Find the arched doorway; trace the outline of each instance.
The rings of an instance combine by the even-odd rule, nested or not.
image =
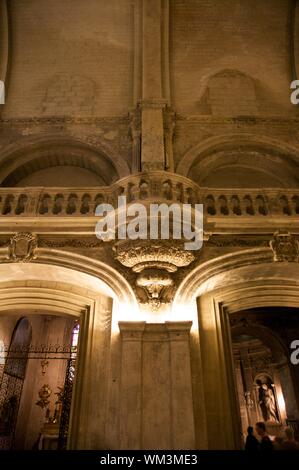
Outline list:
[[[67,359],[73,361],[73,351],[71,343],[72,330],[77,321],[80,320],[80,331],[76,361],[76,373],[72,377],[72,398],[66,414],[68,418],[66,429],[67,439],[63,440],[62,446],[71,449],[99,449],[105,440],[106,426],[105,418],[109,391],[107,382],[110,371],[110,350],[113,332],[118,331],[118,322],[129,308],[130,314],[134,314],[136,301],[129,286],[117,272],[98,261],[56,250],[41,249],[39,255],[39,263],[11,263],[0,266],[0,320],[8,323],[14,318],[24,315],[32,322],[48,323],[48,328],[44,328],[50,335],[48,341],[43,341],[38,329],[32,328],[35,339],[31,344],[56,344],[58,330],[64,332],[57,344],[68,346]],[[38,357],[38,378],[35,389],[29,387],[23,401],[31,402],[30,415],[35,418],[38,414],[43,418],[38,430],[44,425],[45,418],[55,417],[56,393],[59,393],[58,385],[63,387],[67,374],[67,361],[65,355],[56,362],[60,367],[51,367],[55,360],[51,361],[48,357]],[[39,437],[35,427],[34,433],[30,431],[27,435],[25,444],[19,441],[18,448],[31,448]],[[47,399],[48,388],[43,385],[48,385],[52,393],[48,399],[51,403],[49,416],[46,417],[47,405],[42,408],[36,405],[36,401]],[[21,433],[21,422],[28,421],[25,414],[29,407],[23,406],[23,413],[19,415],[17,429],[19,437]],[[68,327],[55,328],[51,331],[51,326],[63,321]],[[61,379],[52,382],[46,377],[55,374]],[[41,360],[49,361],[44,375]],[[0,324],[0,340],[5,329]],[[52,448],[49,440],[44,448]]]
[[[254,309],[279,308],[286,309],[290,308],[299,309],[298,285],[299,267],[298,263],[275,263],[270,248],[258,248],[232,253],[203,263],[192,271],[183,281],[176,294],[174,308],[189,313],[193,316],[196,327],[193,334],[192,362],[199,360],[199,368],[195,369],[196,378],[193,385],[195,426],[200,448],[217,449],[238,449],[244,447],[238,395],[233,362],[233,350],[230,321],[234,314]],[[290,367],[292,371],[292,384],[297,383],[299,370]],[[294,388],[298,408],[298,390]],[[297,338],[299,332],[297,327],[293,332]]]
[[[247,427],[254,426],[256,422],[263,421],[270,436],[283,436],[284,429],[287,425],[293,427],[297,438],[299,427],[299,409],[297,397],[298,390],[295,371],[290,361],[290,351],[289,346],[297,330],[299,334],[299,310],[294,308],[270,307],[266,308],[257,308],[234,313],[230,315],[230,319],[234,368],[237,393],[240,411],[242,434],[245,440]]]
[[[15,312],[0,316],[0,330],[2,338],[7,339],[15,323],[9,347],[4,346],[4,351],[8,351],[4,360],[2,377],[0,379],[0,432],[2,449],[51,449],[64,448],[67,440],[70,415],[70,409],[76,365],[79,328],[79,321],[74,317],[63,315],[37,314],[27,313],[26,317],[20,317]]]

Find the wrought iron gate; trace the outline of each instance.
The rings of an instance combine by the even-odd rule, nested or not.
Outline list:
[[[70,416],[73,388],[75,372],[76,361],[76,357],[69,359],[67,364],[66,375],[62,397],[62,408],[60,422],[59,432],[58,449],[62,450],[66,449],[68,433]]]
[[[13,442],[19,407],[23,387],[24,379],[19,377],[10,375],[4,372],[2,377],[2,381],[0,389],[0,408],[1,412],[0,419],[0,449],[11,449],[13,446]]]
[[[72,333],[71,353],[67,363],[64,385],[62,397],[62,405],[60,421],[59,432],[58,445],[58,449],[66,449],[69,426],[72,400],[74,384],[77,354],[80,325],[78,321],[74,325]]]
[[[0,449],[10,449],[13,447],[15,431],[22,392],[25,376],[28,358],[28,350],[31,340],[31,328],[30,324],[26,318],[21,318],[18,322],[14,330],[10,346],[7,350],[7,357],[5,361],[5,366],[2,362],[0,373]],[[4,359],[5,350],[0,352],[4,356],[0,359]]]
[[[28,360],[36,360],[40,361],[42,366],[48,367],[55,361],[66,361],[66,369],[63,389],[58,394],[60,399],[55,403],[61,405],[59,413],[55,408],[53,416],[50,413],[50,409],[45,409],[50,414],[46,415],[44,424],[56,423],[59,428],[59,432],[57,438],[59,449],[65,449],[67,444],[67,440],[69,425],[73,389],[77,354],[77,344],[80,324],[76,323],[72,335],[72,343],[65,346],[53,345],[48,345],[34,346],[30,345],[31,337],[26,345],[22,344],[21,347],[15,348],[12,342],[9,347],[3,347],[0,356],[0,449],[12,449],[14,446],[14,438],[25,375]]]

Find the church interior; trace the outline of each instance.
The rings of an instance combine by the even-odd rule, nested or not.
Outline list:
[[[248,427],[262,421],[272,441],[282,437],[287,427],[299,441],[299,113],[291,98],[291,83],[299,78],[299,0],[0,0],[0,79],[4,86],[5,101],[0,106],[0,450],[55,450],[148,449],[243,450]],[[193,209],[201,204],[203,215],[202,247],[196,250],[186,248],[185,239],[139,237],[130,239],[119,236],[102,239],[96,236],[97,206],[105,204],[116,208],[121,195],[129,208],[159,204]]]

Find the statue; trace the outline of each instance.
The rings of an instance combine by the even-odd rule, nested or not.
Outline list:
[[[256,382],[259,387],[258,390],[258,395],[259,403],[262,413],[264,421],[273,421],[278,422],[278,416],[275,397],[273,392],[272,387],[265,383],[262,383],[261,380],[257,380]]]
[[[41,407],[43,409],[50,403],[49,399],[50,395],[51,397],[52,391],[49,386],[50,385],[44,384],[41,388],[38,393],[39,397],[39,399],[36,403],[36,405]]]

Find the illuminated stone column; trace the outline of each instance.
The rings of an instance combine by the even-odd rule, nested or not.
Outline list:
[[[190,357],[190,330],[192,323],[191,321],[182,322],[166,322],[166,327],[168,331],[170,350],[170,366],[171,388],[172,424],[172,445],[173,449],[195,449],[195,437],[193,408],[192,385]]]
[[[122,346],[120,404],[120,448],[125,449],[191,449],[195,447],[191,374],[190,361],[190,332],[191,322],[144,323],[140,322],[119,322],[122,340]]]
[[[239,447],[241,442],[241,429],[237,401],[237,397],[234,379],[229,327],[227,315],[217,303],[211,294],[206,294],[197,299],[199,326],[200,346],[203,374],[203,381],[206,410],[208,445],[208,449],[235,449]]]
[[[142,337],[145,326],[145,322],[120,322],[119,325],[122,341],[121,364],[121,388],[120,411],[120,449],[141,449],[142,419]]]
[[[75,386],[72,402],[70,426],[70,437],[68,445],[69,449],[101,449],[105,448],[105,415],[104,411],[106,407],[107,397],[107,381],[110,352],[112,302],[111,298],[101,295],[88,311],[81,316],[80,323],[80,332],[78,356]]]

